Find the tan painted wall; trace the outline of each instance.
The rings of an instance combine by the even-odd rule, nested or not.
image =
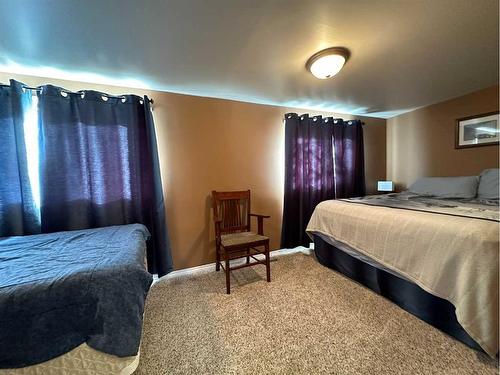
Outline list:
[[[414,182],[418,177],[427,176],[448,176],[477,175],[485,168],[499,168],[499,147],[495,145],[463,149],[455,149],[455,133],[456,119],[479,114],[495,111],[499,110],[499,100],[498,85],[466,95],[425,107],[387,120],[387,177],[395,182],[399,189],[405,188]]]
[[[214,237],[211,210],[210,194],[212,190],[228,190],[251,189],[253,212],[272,215],[265,225],[265,231],[271,238],[271,249],[279,249],[283,192],[283,115],[288,112],[313,112],[299,109],[252,104],[233,101],[91,84],[0,73],[0,82],[6,83],[11,77],[30,85],[37,85],[49,83],[61,86],[70,90],[93,89],[113,94],[131,93],[146,94],[154,99],[154,114],[163,184],[167,207],[167,215],[175,268],[179,269],[214,262]],[[386,150],[385,120],[381,119],[357,117],[366,122],[365,131],[366,177],[368,190],[373,192],[377,179],[385,179]],[[348,119],[354,117],[346,115],[334,115]]]

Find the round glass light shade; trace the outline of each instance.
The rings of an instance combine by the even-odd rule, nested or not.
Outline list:
[[[334,47],[319,52],[312,56],[308,61],[306,65],[307,69],[318,79],[327,79],[332,77],[336,75],[342,68],[347,60],[349,53],[345,48],[339,47]]]

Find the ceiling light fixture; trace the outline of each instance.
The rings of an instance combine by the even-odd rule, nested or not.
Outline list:
[[[343,47],[332,47],[319,51],[309,58],[306,64],[306,68],[318,79],[327,79],[336,75],[343,67],[350,55],[349,50]]]

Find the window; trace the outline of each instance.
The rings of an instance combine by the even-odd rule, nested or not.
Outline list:
[[[32,96],[32,101],[30,106],[25,114],[23,126],[27,157],[29,179],[33,198],[38,215],[38,219],[40,222],[40,193],[39,170],[39,139],[38,116],[38,97],[36,94]]]

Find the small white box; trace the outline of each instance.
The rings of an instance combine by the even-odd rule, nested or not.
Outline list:
[[[383,191],[392,192],[394,189],[393,182],[391,181],[378,181],[377,190],[379,191]]]

